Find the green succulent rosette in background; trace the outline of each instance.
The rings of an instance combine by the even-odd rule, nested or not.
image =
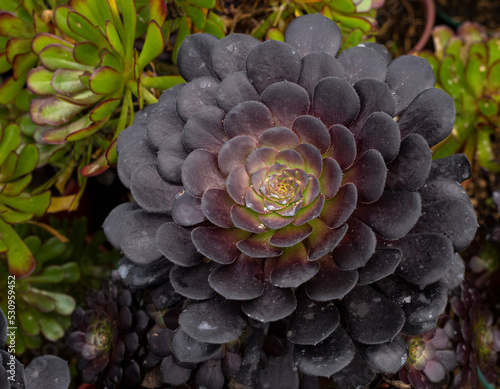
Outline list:
[[[343,38],[343,49],[357,45],[363,40],[372,40],[377,30],[377,24],[375,18],[377,9],[383,5],[384,0],[330,0],[322,1],[300,0],[294,0],[292,1],[266,1],[266,7],[272,9],[272,13],[253,31],[252,35],[259,39],[264,37],[277,40],[284,41],[284,37],[283,33],[291,20],[302,15],[309,14],[320,13],[337,23],[341,30]]]
[[[21,129],[15,124],[4,127],[0,123],[0,258],[4,257],[7,261],[8,273],[18,276],[25,276],[32,272],[35,266],[35,260],[29,248],[18,235],[13,226],[17,224],[24,223],[35,217],[43,215],[49,206],[51,200],[50,193],[46,191],[36,194],[31,194],[27,189],[32,179],[32,173],[38,163],[39,153],[35,145],[22,143]]]
[[[436,77],[436,86],[444,90],[454,98],[457,114],[455,126],[451,135],[435,148],[434,158],[439,158],[463,151],[473,163],[492,171],[500,172],[500,166],[493,150],[493,140],[500,127],[500,36],[487,36],[483,28],[479,24],[467,22],[460,27],[456,34],[449,28],[445,26],[436,27],[433,32],[435,50],[433,54],[424,52],[419,55],[428,59],[434,70]]]

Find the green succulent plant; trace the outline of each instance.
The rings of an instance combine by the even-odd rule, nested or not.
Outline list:
[[[39,226],[25,225],[17,227],[17,232],[36,260],[36,267],[28,277],[16,280],[16,324],[20,330],[16,334],[16,353],[21,354],[28,348],[35,349],[40,347],[45,340],[55,342],[61,338],[71,323],[70,317],[76,307],[85,297],[85,291],[99,285],[102,280],[110,277],[111,268],[117,259],[116,251],[101,250],[105,239],[103,232],[98,232],[88,239],[86,218],[76,219],[70,224],[67,219],[62,223],[51,217],[51,227],[56,236]],[[7,277],[0,279],[0,307],[5,310],[7,306]],[[0,261],[0,273],[7,274],[6,262]]]
[[[376,9],[383,5],[384,0],[336,0],[314,1],[309,0],[277,1],[269,0],[265,2],[268,8],[272,9],[272,13],[262,22],[252,35],[259,39],[264,37],[284,41],[283,32],[291,20],[305,14],[311,14],[319,12],[337,23],[341,29],[342,34],[344,38],[342,49],[357,45],[361,42],[363,38],[368,39],[374,36],[377,28],[377,24],[375,20]]]
[[[0,124],[0,256],[6,257],[9,274],[20,276],[28,275],[35,268],[35,260],[29,248],[16,232],[13,225],[26,222],[37,216],[43,215],[50,204],[50,195],[48,191],[36,194],[31,194],[26,190],[32,179],[32,173],[38,162],[39,154],[37,147],[30,143],[26,144],[22,142],[21,129],[15,124],[4,127]]]
[[[500,171],[500,166],[496,160],[492,147],[494,134],[500,130],[500,36],[494,36],[488,37],[482,27],[475,23],[466,22],[462,25],[455,34],[450,28],[443,26],[436,27],[433,32],[435,53],[420,53],[432,64],[436,77],[436,86],[446,91],[454,98],[457,114],[455,126],[451,135],[435,148],[434,157],[439,158],[459,152],[464,152],[472,162],[492,171]]]

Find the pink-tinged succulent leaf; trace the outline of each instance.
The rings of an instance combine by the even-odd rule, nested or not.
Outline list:
[[[216,37],[210,34],[201,33],[188,36],[184,39],[183,43],[177,53],[177,64],[182,77],[189,82],[199,77],[214,77],[216,76],[211,64],[210,57],[210,52],[212,47],[218,40]]]
[[[455,108],[453,99],[442,90],[435,88],[431,88],[420,93],[411,103],[401,116],[398,122],[400,129],[402,138],[404,138],[412,133],[415,133],[423,136],[431,147],[445,139],[451,131],[454,125],[455,115]]]
[[[331,228],[336,228],[346,222],[356,208],[357,202],[357,191],[354,184],[346,184],[340,188],[336,196],[326,201],[324,205],[323,210],[320,216],[323,221]]]
[[[168,259],[178,266],[187,267],[195,266],[202,261],[203,255],[196,251],[197,249],[191,240],[192,230],[178,225],[175,222],[167,222],[160,226],[156,234],[156,239],[158,250]]]
[[[245,169],[243,166],[239,166],[231,171],[229,175],[226,180],[225,187],[232,199],[237,203],[241,205],[245,205],[245,199],[246,193],[251,184],[250,179]]]
[[[315,301],[324,302],[343,298],[346,295],[355,287],[358,280],[358,274],[357,270],[347,271],[342,270],[336,266],[334,261],[330,255],[326,255],[318,260],[320,267],[320,269],[316,275],[307,282],[306,287],[306,291],[308,296]]]
[[[332,334],[324,341],[316,345],[307,345],[299,346],[294,348],[294,360],[300,370],[307,374],[317,376],[328,377],[344,368],[351,362],[354,357],[356,350],[351,339],[344,330],[342,326],[338,326]],[[316,363],[319,359],[323,362],[320,364]]]
[[[282,248],[277,247],[270,244],[269,240],[272,235],[275,232],[271,230],[267,232],[260,234],[254,234],[247,238],[237,243],[238,249],[245,254],[253,258],[262,258],[275,257],[281,255],[283,251]]]
[[[336,23],[317,14],[307,18],[294,19],[290,24],[285,33],[285,42],[299,51],[302,57],[310,53],[318,51],[327,53],[335,57],[342,43],[340,30]]]
[[[69,11],[67,21],[69,27],[73,32],[81,37],[85,38],[85,40],[90,42],[94,42],[100,47],[109,48],[108,43],[102,32],[94,26],[92,22],[83,15],[77,12]]]
[[[173,334],[170,343],[171,351],[180,362],[193,363],[198,363],[207,360],[219,352],[222,346],[218,344],[211,344],[197,341],[179,328],[177,328]]]
[[[167,8],[166,3],[162,0],[152,0],[154,1],[150,1],[150,20],[154,20],[159,26],[162,26],[166,18],[167,14]]]
[[[324,124],[328,127],[336,124],[347,125],[354,121],[360,110],[360,100],[354,88],[344,79],[333,77],[327,77],[319,82],[316,87],[314,92],[313,107],[314,115],[322,120]]]
[[[32,34],[23,21],[12,13],[3,11],[5,12],[0,12],[0,35],[6,37],[11,38],[28,39],[32,38]]]
[[[25,79],[28,72],[35,66],[38,61],[38,59],[33,53],[29,52],[28,53],[20,54],[15,57],[13,65],[14,70],[13,71],[13,76],[15,80]]]
[[[222,80],[216,92],[216,97],[217,105],[227,112],[240,103],[247,101],[259,101],[259,95],[248,78],[245,72],[236,72],[232,73]]]
[[[55,35],[47,33],[39,33],[34,37],[32,41],[31,46],[33,53],[37,55],[47,46],[51,44],[57,44],[65,46],[73,50],[74,45],[66,40],[63,39]]]
[[[208,343],[222,343],[229,342],[236,339],[242,332],[246,322],[240,313],[236,302],[224,299],[220,297],[215,297],[209,300],[193,304],[180,314],[179,319],[180,328],[188,334],[197,340]]]
[[[228,139],[223,127],[223,120],[225,116],[225,112],[219,108],[210,106],[211,107],[203,107],[189,117],[184,127],[183,136],[183,143],[188,150],[205,149],[216,155],[220,151],[221,147]]]
[[[290,130],[284,127],[276,127],[270,128],[262,133],[259,139],[259,147],[268,147],[273,148],[277,150],[284,151],[295,148],[299,144],[299,140],[296,134]]]
[[[176,195],[184,190],[182,186],[173,185],[163,180],[159,174],[156,164],[150,163],[148,164],[143,164],[136,168],[131,177],[130,182],[130,187],[133,197],[142,208],[151,212],[164,213],[170,213],[175,199]]]
[[[403,335],[399,335],[391,341],[374,345],[369,345],[359,344],[358,350],[368,365],[369,366],[376,371],[383,371],[392,374],[396,374],[405,363],[408,358],[408,347]]]
[[[76,62],[86,65],[93,68],[97,66],[101,61],[99,53],[99,48],[95,44],[91,42],[86,41],[84,42],[80,42],[76,44],[73,50],[73,57]]]
[[[58,69],[71,69],[85,71],[93,71],[92,67],[76,62],[73,57],[73,51],[69,48],[63,45],[57,44],[50,44],[41,50],[39,54],[40,61],[42,65],[46,68],[51,71],[55,71]]]
[[[178,224],[184,226],[193,226],[207,220],[201,208],[201,199],[190,195],[186,190],[182,192],[177,194],[174,201],[171,214],[174,221]]]
[[[309,260],[317,260],[329,253],[335,248],[344,236],[347,230],[347,226],[345,225],[337,229],[331,229],[318,218],[310,220],[308,223],[313,229],[313,231],[306,241],[306,246],[308,249]]]
[[[405,55],[394,60],[387,66],[387,72],[386,81],[390,89],[396,95],[396,114],[398,114],[410,105],[417,95],[425,90],[433,87],[435,82],[435,77],[432,68],[425,59],[414,56]]]
[[[328,157],[334,159],[339,165],[342,170],[350,167],[356,158],[356,142],[352,133],[345,127],[341,125],[334,125],[329,129],[329,133],[331,140],[331,144],[329,149],[324,155],[324,157]]]
[[[247,101],[237,105],[227,113],[224,123],[224,127],[229,137],[232,138],[241,135],[251,136],[253,138],[257,140],[264,131],[274,126],[271,113],[267,107],[261,103],[254,101]]]
[[[236,204],[231,207],[230,215],[235,227],[242,229],[242,230],[254,233],[262,233],[267,231],[268,229],[265,224],[263,224],[259,218],[259,214],[255,212],[250,209],[237,204]]]
[[[337,309],[333,304],[317,302],[309,298],[305,292],[305,288],[301,287],[296,293],[298,302],[297,308],[291,316],[287,328],[287,338],[293,343],[299,345],[316,345],[330,336],[340,323],[340,315]]]
[[[266,282],[263,294],[255,300],[242,302],[241,308],[244,313],[251,318],[263,322],[270,322],[282,319],[290,315],[295,310],[297,303],[292,289],[286,288],[280,288]]]
[[[348,171],[346,171],[343,179],[343,183],[352,183],[356,185],[359,201],[368,203],[373,202],[380,198],[384,190],[385,182],[387,173],[387,169],[383,157],[378,151],[371,149],[362,155]]]
[[[218,41],[216,41],[212,48],[211,53],[210,62],[217,76],[222,80],[237,72],[246,71],[246,60],[248,55],[251,51],[259,42],[254,38],[248,35],[233,33]]]
[[[145,41],[139,57],[138,65],[139,69],[144,69],[145,66],[162,52],[164,48],[164,42],[162,33],[161,28],[157,22],[153,20],[151,20],[148,25]]]
[[[352,47],[345,50],[339,55],[338,59],[344,69],[345,79],[354,85],[358,80],[366,78],[376,79],[381,81],[385,81],[386,69],[386,63],[382,56],[374,50],[367,50],[366,47]]]
[[[84,166],[80,171],[81,175],[85,177],[92,177],[101,174],[109,168],[110,164],[107,158],[107,153],[105,152],[98,158],[94,161],[89,164]]]
[[[299,243],[293,247],[285,247],[281,256],[276,259],[276,263],[272,271],[271,270],[270,280],[273,285],[283,288],[297,287],[312,278],[318,271],[320,267],[317,262],[309,261],[306,249],[302,243]]]
[[[31,41],[28,39],[20,39],[12,38],[7,41],[7,44],[5,50],[7,57],[7,61],[12,64],[13,64],[16,56],[31,52]]]
[[[236,204],[229,195],[227,191],[222,189],[208,189],[203,195],[201,199],[201,209],[206,218],[217,226],[224,228],[230,228],[235,226],[231,218],[231,207]]]
[[[369,286],[358,285],[346,296],[342,299],[342,303],[345,308],[349,328],[354,339],[364,344],[377,344],[392,341],[402,328],[405,322],[405,315],[402,309],[391,300],[379,293]],[[370,320],[366,320],[365,317],[370,317]]]
[[[340,167],[336,160],[327,157],[323,159],[323,168],[320,176],[319,181],[321,192],[327,200],[330,199],[336,195],[340,187],[342,180],[342,172]]]
[[[311,98],[314,94],[314,89],[320,80],[327,77],[338,77],[342,78],[344,75],[344,70],[338,60],[333,56],[324,52],[313,52],[302,58],[303,69],[298,84],[301,85],[306,90]]]
[[[225,174],[229,175],[232,170],[240,166],[244,166],[249,155],[257,148],[257,144],[255,140],[248,136],[238,136],[229,140],[222,145],[218,154],[218,161],[221,171]]]
[[[325,195],[320,194],[314,201],[306,206],[303,205],[296,215],[293,224],[297,226],[302,225],[311,221],[319,217],[322,211],[325,200]]]
[[[421,207],[420,194],[413,192],[384,192],[382,196],[376,201],[370,205],[360,203],[353,215],[355,217],[362,221],[372,228],[376,233],[387,239],[399,239],[406,235],[413,227],[421,215]]]
[[[100,68],[93,73],[90,79],[90,87],[92,91],[97,94],[106,94],[111,93],[123,87],[124,81],[123,75],[114,69],[106,66]]]
[[[392,118],[395,113],[395,103],[394,98],[389,88],[385,82],[374,79],[361,79],[353,85],[360,99],[361,104],[361,108],[358,116],[354,122],[349,128],[353,134],[358,135],[365,122],[369,116],[376,112],[381,113],[387,113]]]
[[[14,77],[10,77],[0,85],[0,104],[5,105],[9,103],[16,98],[19,93],[23,88],[27,78],[27,74],[24,75],[16,80]]]
[[[372,229],[365,224],[355,218],[351,218],[348,225],[348,229],[346,233],[335,249],[332,254],[336,264],[343,270],[353,270],[364,266],[375,251],[376,241],[375,235]]]
[[[101,102],[94,107],[90,113],[90,120],[97,122],[106,118],[110,116],[114,112],[121,102],[121,98],[110,98]]]
[[[309,96],[305,89],[292,82],[282,81],[271,85],[262,93],[261,100],[269,109],[277,126],[282,126],[290,128],[295,119],[299,116],[306,115],[309,110]]]
[[[263,260],[259,258],[252,258],[242,253],[234,262],[226,266],[221,266],[214,270],[212,272],[208,278],[211,287],[218,293],[227,299],[236,300],[251,300],[261,296],[264,291],[263,270]]]
[[[157,261],[162,257],[162,253],[158,250],[157,243],[157,233],[159,228],[164,224],[170,220],[166,215],[160,215],[150,214],[146,211],[142,210],[138,210],[126,215],[119,227],[120,231],[119,233],[120,237],[119,245],[124,254],[135,263],[139,265],[145,265]]]
[[[357,142],[358,154],[361,155],[366,151],[370,149],[378,150],[382,155],[386,162],[392,161],[398,154],[398,149],[401,152],[400,148],[401,138],[398,125],[391,116],[383,112],[375,112],[367,118],[360,131],[357,138]],[[412,163],[405,160],[405,162],[412,166]]]
[[[305,224],[298,226],[291,224],[280,229],[275,232],[270,240],[271,244],[278,247],[291,247],[296,245],[300,242],[307,238],[311,233],[313,229],[309,224]]]
[[[57,69],[53,74],[52,80],[51,84],[54,90],[59,94],[68,95],[80,92],[86,89],[85,85],[81,83],[80,77],[83,72],[79,70],[61,69]]]
[[[198,78],[188,83],[181,89],[177,98],[177,114],[183,121],[187,121],[190,116],[200,109],[207,106],[216,106],[215,94],[220,82],[213,77],[201,77],[203,78]],[[228,134],[231,138],[231,134]]]
[[[191,152],[186,159],[182,167],[182,180],[186,190],[196,197],[201,197],[206,190],[210,188],[223,189],[226,187],[225,178],[219,170],[217,162],[217,157],[208,151],[202,149],[198,149]]]
[[[40,104],[38,107],[38,117],[46,124],[57,126],[67,123],[70,120],[76,115],[82,111],[85,107],[67,102],[56,97],[49,97],[40,102]]]
[[[255,46],[248,55],[246,63],[246,69],[249,77],[260,94],[269,86],[280,81],[289,81],[296,83],[300,77],[301,69],[301,62],[299,53],[291,47],[285,43],[271,40]]]
[[[363,285],[368,285],[394,273],[402,258],[402,252],[398,249],[377,249],[368,262],[363,268],[358,269],[359,277],[358,284]]]
[[[73,95],[58,95],[57,97],[61,100],[74,104],[82,106],[86,108],[90,105],[94,104],[98,101],[102,99],[102,96],[94,94],[91,90],[86,89],[81,92],[79,92]]]
[[[44,131],[42,137],[44,142],[52,144],[59,144],[74,140],[71,136],[75,135],[78,137],[78,135],[86,137],[85,133],[91,133],[97,131],[101,127],[102,123],[95,123],[91,121],[87,115],[64,126],[59,127],[51,129]]]
[[[106,23],[106,28],[105,30],[107,38],[111,46],[117,54],[118,54],[123,58],[125,59],[125,54],[122,41],[121,40],[120,36],[116,28],[111,20],[107,20]]]
[[[215,295],[215,291],[211,287],[209,283],[209,277],[214,269],[214,263],[206,263],[202,262],[198,264],[190,267],[184,267],[175,265],[170,272],[170,281],[175,291],[185,297],[198,300],[204,300],[210,298]]]
[[[226,229],[215,227],[198,227],[193,230],[191,236],[194,244],[199,252],[215,262],[222,264],[227,264],[231,263],[236,259],[240,252],[236,245],[239,242],[247,238],[252,234],[248,232],[237,228]]]
[[[55,92],[51,84],[53,73],[41,66],[33,69],[28,73],[27,80],[27,86],[30,91],[34,94],[41,96],[46,96],[54,94]]]
[[[246,161],[246,171],[252,174],[252,181],[254,181],[253,175],[256,174],[262,178],[266,175],[262,175],[261,171],[272,165],[274,160],[274,156],[278,153],[278,150],[270,147],[261,147],[251,152]],[[254,187],[256,189],[260,189],[260,187]]]

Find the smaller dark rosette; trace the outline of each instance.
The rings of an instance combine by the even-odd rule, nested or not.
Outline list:
[[[447,333],[441,328],[437,328],[429,331],[421,336],[416,337],[412,337],[407,340],[409,351],[408,359],[403,368],[399,372],[399,376],[401,380],[416,389],[425,389],[442,388],[446,386],[450,379],[449,373],[457,367],[457,357],[452,342],[449,338]]]
[[[66,389],[69,387],[71,380],[69,368],[67,362],[56,356],[52,355],[45,355],[34,358],[26,368],[19,361],[14,355],[3,349],[7,341],[9,332],[7,320],[2,309],[0,309],[0,389]]]
[[[145,311],[134,306],[134,302],[131,291],[111,282],[103,284],[99,291],[94,290],[90,292],[85,301],[85,309],[77,308],[72,315],[72,323],[75,329],[69,337],[69,344],[72,350],[81,356],[77,364],[77,368],[85,383],[95,383],[97,388],[115,388],[118,383],[124,388],[134,388],[140,385],[142,377],[141,368],[138,361],[144,352],[142,344],[147,330],[151,327],[150,318]]]
[[[381,45],[366,43],[338,53],[342,40],[337,24],[316,13],[292,20],[285,34],[285,42],[269,41],[261,43],[247,35],[232,34],[220,40],[210,34],[195,34],[186,38],[178,53],[179,72],[189,83],[168,89],[151,109],[147,123],[137,121],[118,137],[118,173],[124,185],[130,188],[136,203],[124,203],[113,210],[103,225],[109,241],[125,254],[118,270],[124,282],[135,287],[165,287],[169,300],[171,288],[189,300],[179,317],[179,329],[185,336],[185,347],[195,351],[184,360],[208,358],[207,351],[251,333],[237,382],[258,387],[290,372],[275,367],[262,379],[252,372],[270,322],[286,327],[286,355],[303,375],[331,377],[346,388],[368,383],[376,372],[396,373],[407,359],[407,347],[403,335],[420,335],[434,328],[446,305],[448,292],[463,280],[464,263],[457,253],[470,243],[477,228],[475,212],[460,182],[470,177],[470,165],[464,154],[433,161],[431,147],[446,138],[453,128],[455,113],[453,101],[445,92],[434,87],[434,74],[427,60],[409,55],[392,60]]]

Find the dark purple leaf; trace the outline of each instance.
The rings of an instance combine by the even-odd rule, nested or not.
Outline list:
[[[375,378],[376,374],[366,363],[357,351],[354,358],[349,365],[331,377],[338,386],[347,389],[354,389],[366,386]]]
[[[221,82],[216,92],[216,101],[218,106],[227,112],[229,111],[237,105],[246,101],[259,101],[259,95],[250,81],[247,76],[246,72],[236,72],[229,75]],[[228,62],[228,64],[232,64],[234,62]]]
[[[24,383],[28,389],[61,389],[69,387],[71,381],[70,372],[68,366],[68,362],[55,355],[44,355],[34,358],[24,370]],[[15,371],[15,376],[22,375],[22,373],[11,367],[9,362],[9,367]],[[12,388],[14,388],[15,381],[10,381],[12,384]],[[22,364],[21,366],[16,366],[16,368],[20,367],[19,371],[22,370]]]
[[[226,180],[226,188],[228,193],[232,199],[236,202],[241,205],[245,205],[245,198],[247,191],[251,184],[249,176],[244,166],[240,166],[233,169],[229,175]]]
[[[156,153],[147,140],[141,140],[128,144],[121,152],[118,160],[117,169],[118,175],[123,185],[129,188],[130,184],[130,179],[135,169],[141,165],[147,163],[156,163]]]
[[[211,51],[211,63],[213,68],[220,79],[222,80],[229,76],[230,74],[246,70],[246,64],[247,56],[253,48],[259,44],[259,41],[249,35],[236,33],[232,33],[215,43]]]
[[[231,138],[241,135],[251,136],[253,138],[257,140],[265,130],[274,126],[274,124],[271,113],[265,105],[259,102],[253,101],[247,101],[237,105],[228,112],[224,121],[224,126],[227,134]]]
[[[344,78],[344,70],[338,60],[332,55],[322,52],[312,52],[302,58],[303,70],[298,83],[307,91],[311,99],[313,98],[315,88],[319,81],[326,77],[335,77]]]
[[[259,258],[254,259],[242,253],[234,262],[228,265],[223,265],[212,271],[208,280],[212,288],[218,293],[224,297],[233,300],[251,300],[261,296],[264,290],[263,273],[263,260]]]
[[[259,139],[259,147],[267,147],[285,151],[286,150],[295,148],[299,144],[299,140],[296,134],[287,128],[283,127],[275,127],[268,129],[262,133]]]
[[[472,174],[471,169],[471,165],[466,155],[464,154],[455,154],[450,156],[438,159],[433,161],[431,166],[431,170],[429,174],[428,181],[445,178],[454,180],[458,182],[462,182],[471,177]]]
[[[223,127],[223,120],[225,116],[225,112],[217,107],[203,107],[189,117],[184,127],[183,138],[183,143],[188,150],[205,149],[216,155],[221,147],[228,139]]]
[[[187,363],[199,363],[210,358],[220,351],[222,345],[216,344],[211,344],[197,341],[179,328],[173,333],[170,346],[173,353],[180,362]]]
[[[199,300],[203,300],[212,297],[215,293],[208,282],[208,278],[214,269],[214,265],[213,261],[208,263],[202,262],[197,265],[190,267],[186,267],[174,266],[170,272],[170,281],[176,292],[188,298]]]
[[[237,243],[237,248],[247,255],[253,258],[264,258],[280,256],[283,251],[282,248],[271,245],[269,242],[270,237],[275,233],[272,230],[268,232],[261,234],[255,234]]]
[[[148,334],[148,346],[149,350],[153,352],[156,356],[161,357],[166,357],[172,354],[171,347],[171,340],[173,332],[171,329],[165,328]],[[121,359],[117,362],[120,363]]]
[[[304,115],[297,118],[292,125],[292,129],[298,136],[301,143],[308,143],[314,146],[319,150],[321,154],[325,153],[328,149],[330,145],[330,135],[327,129],[320,119],[316,118],[313,116]]]
[[[451,179],[447,178],[439,179],[427,182],[420,187],[418,191],[420,194],[422,203],[430,203],[445,200],[449,198],[454,198],[461,199],[467,202],[470,202],[467,192],[462,185],[455,181]]]
[[[329,19],[318,13],[307,15],[292,21],[287,28],[285,34],[285,42],[292,46],[300,52],[301,56],[305,56],[310,53],[318,51],[327,53],[335,57],[342,43],[342,36],[339,28],[336,23]]]
[[[290,247],[294,246],[305,239],[310,235],[312,231],[312,227],[307,224],[302,225],[298,226],[291,224],[280,229],[275,232],[271,238],[270,241],[271,244],[278,247]]]
[[[119,229],[121,222],[131,213],[141,208],[135,203],[130,203],[123,203],[114,208],[109,214],[105,220],[103,224],[103,229],[107,239],[115,248],[119,249],[120,238]]]
[[[258,146],[256,141],[252,138],[248,136],[237,136],[224,143],[218,154],[218,160],[219,166],[222,172],[229,175],[232,170],[240,166],[244,166],[248,157]]]
[[[211,51],[215,44],[218,43],[218,38],[212,35],[205,33],[200,33],[187,36],[180,47],[177,56],[177,63],[180,73],[185,80],[190,81],[196,78],[207,76],[215,77],[215,73],[211,63]]]
[[[321,193],[324,195],[326,199],[330,199],[335,196],[340,187],[342,180],[342,171],[339,165],[335,159],[329,158],[328,157],[323,159],[323,168],[319,180],[320,185],[321,189]]]
[[[345,71],[345,79],[352,84],[361,79],[368,78],[377,79],[381,81],[384,81],[386,73],[386,63],[383,57],[378,52],[362,45],[349,48],[343,51],[338,57],[338,59]]]
[[[399,128],[397,124],[390,115],[383,112],[376,112],[371,114],[364,123],[357,138],[358,154],[360,155],[371,148],[379,151],[386,162],[392,161],[397,156],[400,149],[401,140]]]
[[[117,271],[122,282],[129,287],[140,289],[147,287],[151,287],[161,282],[171,287],[168,279],[172,264],[167,259],[163,258],[157,261],[148,264],[148,266],[138,265],[132,262],[124,256],[119,262]],[[167,297],[165,301],[169,302],[176,301],[175,296],[167,296],[162,294],[161,299],[163,300]],[[179,295],[175,294],[176,296],[180,297]]]
[[[315,219],[308,222],[309,225],[313,228],[313,232],[309,236],[306,241],[306,245],[308,249],[309,260],[313,261],[318,259],[331,252],[336,247],[347,231],[347,226],[345,225],[337,229],[331,229],[319,219]]]
[[[320,177],[323,166],[322,156],[318,148],[308,143],[300,143],[295,149],[302,157],[304,161],[305,167],[305,171],[310,174],[317,178]]]
[[[190,153],[186,159],[182,167],[182,181],[187,191],[192,195],[196,197],[201,197],[208,188],[225,189],[225,178],[219,169],[216,156],[208,151],[201,149],[197,149]]]
[[[301,73],[301,62],[300,55],[291,47],[285,43],[273,40],[269,40],[254,47],[247,57],[246,68],[249,77],[260,94],[269,86],[277,82],[286,80],[296,83]]]
[[[163,224],[158,230],[156,239],[158,250],[168,259],[175,264],[180,266],[187,267],[193,266],[199,263],[203,259],[203,255],[200,254],[191,239],[191,229],[183,227],[174,222]]]
[[[252,152],[248,157],[246,163],[246,170],[251,174],[257,174],[260,176],[262,175],[262,171],[267,172],[267,168],[272,165],[274,160],[274,156],[278,153],[278,149],[267,147],[260,147]],[[266,170],[261,171],[264,167]]]
[[[265,368],[259,370],[259,375],[260,383],[262,388],[285,389],[299,389],[300,383],[299,374],[296,368],[294,370],[293,351],[293,347],[289,344],[286,354],[276,357],[270,357]]]
[[[172,209],[171,215],[174,221],[178,224],[184,226],[192,226],[200,223],[206,220],[204,215],[201,209],[201,199],[190,195],[186,190],[181,193],[176,195]]]
[[[341,300],[345,310],[348,326],[354,339],[363,344],[378,344],[388,342],[393,340],[395,336],[399,333],[405,322],[405,315],[402,309],[391,300],[379,293],[369,286],[358,285]]]
[[[304,161],[300,154],[296,151],[291,149],[285,149],[287,150],[282,150],[278,152],[275,156],[275,162],[283,165],[290,169],[297,169],[304,170]]]
[[[376,51],[382,56],[387,64],[389,64],[392,60],[391,56],[387,50],[384,45],[378,43],[372,42],[364,42],[363,44],[367,47],[368,47]]]
[[[322,221],[324,221],[327,226],[331,228],[337,228],[347,221],[355,209],[357,204],[357,193],[356,186],[350,183],[341,187],[333,198],[326,200],[322,212],[320,216]]]
[[[464,261],[458,253],[454,253],[452,257],[452,262],[448,271],[440,281],[447,289],[451,291],[457,287],[462,283],[464,279],[465,267]]]
[[[272,84],[265,89],[261,96],[261,100],[269,109],[277,126],[282,126],[291,128],[292,124],[297,117],[308,114],[309,108],[309,96],[306,90],[293,82],[283,81]]]
[[[232,206],[230,213],[231,218],[235,226],[236,227],[243,230],[254,233],[264,233],[269,229],[261,221],[259,218],[259,214],[255,212],[250,209],[237,204]]]
[[[290,315],[295,309],[297,303],[293,291],[288,288],[282,288],[276,287],[269,283],[266,282],[264,292],[260,297],[250,301],[244,301],[241,306],[243,312],[251,318],[263,322],[270,322],[282,319]]]
[[[358,344],[357,348],[363,358],[370,368],[376,371],[393,374],[397,373],[405,363],[408,358],[408,347],[404,339],[401,335],[389,342],[373,345]]]
[[[235,203],[229,195],[227,191],[220,189],[209,189],[202,195],[201,205],[201,209],[206,218],[217,226],[225,228],[235,227],[231,219],[231,208]]]
[[[293,222],[294,225],[299,226],[309,222],[319,217],[324,205],[325,199],[324,195],[320,193],[312,203],[304,207],[304,206],[298,211]]]
[[[160,367],[162,378],[162,382],[165,384],[175,385],[175,386],[184,384],[188,381],[191,375],[191,369],[183,367],[176,363],[173,355],[170,355],[162,360]]]
[[[212,359],[203,363],[199,368],[195,375],[195,382],[198,388],[215,389],[222,389],[225,381],[224,373],[221,367],[221,361]]]
[[[180,91],[176,101],[176,107],[178,116],[184,121],[187,121],[190,116],[200,109],[207,106],[216,106],[216,99],[215,97],[216,91],[219,85],[219,81],[211,77],[200,77],[193,80],[184,86],[184,88]]]
[[[386,81],[390,89],[395,94],[396,108],[396,113],[398,114],[410,105],[417,95],[425,90],[433,87],[435,82],[435,78],[433,70],[429,63],[426,59],[415,56],[405,55],[394,60],[388,65],[387,70]]]
[[[331,141],[331,145],[327,152],[323,155],[337,161],[342,170],[350,167],[356,158],[356,143],[353,134],[345,127],[341,125],[335,125],[329,130]]]
[[[215,227],[199,227],[192,230],[191,237],[193,242],[199,252],[217,263],[226,264],[232,263],[236,259],[240,252],[236,244],[241,241],[249,237],[251,234],[245,231],[235,228],[227,229]]]
[[[133,124],[122,131],[119,135],[116,144],[116,150],[118,155],[120,155],[122,150],[130,144],[135,143],[142,140],[147,140],[148,138],[146,127],[142,124],[135,125]]]
[[[297,244],[296,246],[288,248],[284,248],[283,253],[280,257],[277,258],[277,262],[271,273],[270,280],[272,284],[282,288],[290,288],[299,286],[314,276],[318,271],[320,266],[317,262],[309,261],[306,249],[302,244]]]
[[[294,221],[294,217],[288,217],[282,216],[276,213],[271,213],[267,214],[263,214],[259,215],[259,219],[267,226],[272,230],[276,230],[284,227],[288,225]],[[270,239],[270,236],[267,238]]]
[[[190,336],[199,341],[212,344],[229,342],[238,338],[241,334],[246,322],[240,312],[239,303],[235,302],[219,297],[214,297],[212,299],[196,303],[190,306],[180,314],[179,319],[180,328]]]
[[[157,156],[158,171],[165,180],[173,184],[182,184],[182,166],[189,153],[184,146],[182,138],[183,138],[183,133],[178,133],[169,137],[163,144],[158,151]]]
[[[401,260],[402,256],[402,252],[398,249],[377,249],[364,267],[358,269],[359,277],[358,284],[363,285],[367,285],[382,279],[387,276],[393,274]]]

